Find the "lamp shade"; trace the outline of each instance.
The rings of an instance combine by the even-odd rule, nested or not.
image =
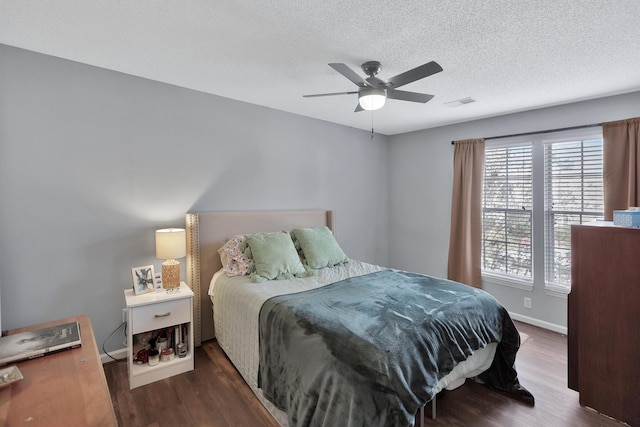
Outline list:
[[[172,228],[167,229],[156,230],[156,257],[160,259],[172,259],[181,258],[186,256],[186,234],[184,229]]]
[[[381,109],[384,105],[386,101],[386,89],[370,88],[362,88],[359,92],[359,103],[361,107],[365,110],[376,110]]]

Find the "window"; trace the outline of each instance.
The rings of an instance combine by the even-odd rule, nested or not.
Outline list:
[[[502,274],[532,278],[532,241],[531,237],[532,227],[531,217],[532,197],[532,146],[528,145],[485,150],[485,165],[483,199],[483,220],[482,265],[483,269]]]
[[[571,265],[570,226],[603,218],[602,137],[591,130],[589,135],[583,130],[579,138],[568,132],[551,137],[541,134],[528,141],[517,141],[487,142],[485,153],[485,166],[482,215],[483,223],[482,246],[482,264],[483,280],[532,290],[534,283],[544,281],[544,286],[549,293],[565,294],[569,292]]]
[[[604,207],[603,184],[603,155],[601,139],[594,139],[544,144],[545,182],[544,192],[545,198],[545,282],[548,287],[570,287],[571,267],[570,261],[571,251],[571,225],[584,223],[603,217]]]

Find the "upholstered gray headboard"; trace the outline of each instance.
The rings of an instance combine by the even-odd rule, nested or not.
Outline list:
[[[323,210],[285,210],[281,211],[256,211],[198,212],[186,214],[187,254],[187,282],[194,293],[194,338],[195,346],[215,337],[211,300],[208,294],[208,288],[213,274],[221,268],[221,262],[217,251],[227,240],[235,235],[262,232],[276,232],[301,227],[316,227],[325,225],[334,231],[334,216],[333,211]]]

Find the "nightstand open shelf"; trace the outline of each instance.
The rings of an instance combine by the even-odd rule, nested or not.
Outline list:
[[[190,371],[194,369],[193,320],[193,291],[183,282],[178,290],[171,292],[164,290],[160,292],[137,295],[131,290],[124,290],[127,308],[127,363],[129,379],[131,389],[157,381],[171,376]],[[147,363],[137,364],[134,360],[139,349],[144,347],[136,344],[135,336],[152,335],[154,331],[162,331],[168,328],[178,329],[182,328],[186,336],[187,355],[181,358],[175,353],[173,360],[161,361],[153,367]],[[181,342],[182,338],[172,339],[172,348],[175,348],[176,340]]]

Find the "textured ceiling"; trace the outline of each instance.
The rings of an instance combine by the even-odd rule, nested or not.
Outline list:
[[[380,1],[222,0],[134,0],[50,0],[44,1],[0,0],[0,43],[97,66],[255,104],[367,130],[372,129],[388,135],[491,116],[640,90],[640,0],[494,0],[407,0],[399,2]],[[360,64],[369,60],[379,60],[384,66],[378,77],[384,79],[433,60],[441,65],[445,71],[401,88],[436,95],[426,104],[389,100],[381,111],[353,113],[358,95],[303,99],[302,94],[348,91],[358,87],[326,65],[332,62],[345,63],[360,73]],[[471,96],[477,102],[453,108],[444,103]]]

